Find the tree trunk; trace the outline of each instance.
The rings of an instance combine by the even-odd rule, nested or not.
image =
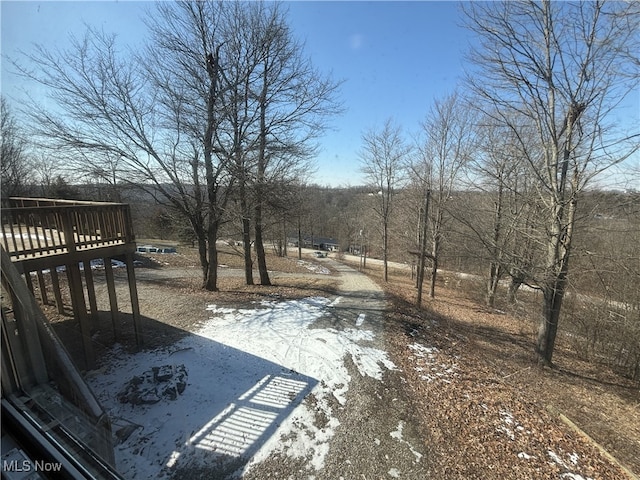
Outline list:
[[[206,236],[201,232],[196,232],[198,245],[198,254],[202,271],[203,279],[203,289],[207,282],[209,264],[208,257],[207,241]]]
[[[254,285],[253,274],[253,267],[251,243],[251,223],[250,219],[251,215],[248,199],[247,184],[247,167],[240,147],[241,141],[241,135],[237,127],[234,131],[234,142],[236,146],[234,155],[238,178],[238,192],[240,199],[240,204],[242,232],[245,278],[246,285]]]
[[[432,265],[430,281],[430,298],[435,298],[435,287],[437,276],[438,262],[437,258],[434,254],[432,260]]]
[[[419,309],[421,307],[422,299],[422,292],[424,280],[424,272],[426,260],[427,237],[428,225],[428,218],[430,194],[430,190],[427,190],[425,198],[425,205],[422,213],[420,241],[420,248],[417,271],[417,290],[418,288],[416,304]]]
[[[439,263],[439,253],[442,236],[441,231],[443,227],[443,212],[441,203],[444,195],[441,190],[438,195],[438,201],[435,214],[432,218],[432,250],[431,255],[432,265],[430,283],[430,298],[435,298],[435,288],[437,275],[437,271]]]
[[[573,171],[573,180],[569,182],[568,175],[569,163],[572,151],[572,133],[574,124],[582,111],[580,106],[572,105],[567,114],[566,124],[566,138],[563,149],[559,180],[552,198],[554,208],[552,213],[550,229],[546,269],[547,275],[543,287],[543,306],[536,347],[539,365],[553,366],[552,360],[560,313],[566,288],[569,261],[577,203],[576,195],[578,178],[578,172]]]
[[[500,279],[501,275],[501,267],[497,262],[493,261],[490,263],[490,267],[489,278],[487,284],[487,292],[486,303],[488,307],[494,307],[496,294]]]
[[[432,266],[430,276],[430,298],[435,298],[435,288],[437,276],[439,248],[440,244],[440,240],[438,235],[436,234],[432,242],[432,250],[431,254]]]
[[[543,288],[543,307],[542,316],[539,327],[536,348],[539,364],[545,366],[553,366],[552,361],[559,320],[560,313],[565,291],[565,284],[566,278],[561,275],[555,279],[553,284]]]
[[[217,282],[217,270],[218,264],[217,251],[217,247],[216,243],[219,225],[217,221],[211,221],[209,225],[208,236],[207,240],[208,246],[208,267],[204,287],[206,290],[213,291],[218,291]]]
[[[217,291],[217,269],[218,265],[216,244],[219,225],[218,187],[214,173],[213,146],[214,129],[216,128],[215,106],[218,95],[218,83],[219,67],[218,62],[220,47],[218,46],[214,55],[210,53],[206,56],[207,70],[210,80],[207,102],[207,118],[206,129],[203,141],[205,170],[207,189],[207,232],[208,266],[204,286],[207,291]]]
[[[515,305],[517,298],[516,296],[519,289],[523,282],[522,279],[516,276],[512,276],[508,289],[507,299],[510,305]]]
[[[286,220],[283,219],[282,228],[281,250],[280,255],[282,257],[287,257],[288,255],[287,246],[288,242],[287,233],[287,225]]]
[[[548,250],[547,265],[548,277],[543,286],[543,300],[542,315],[539,327],[536,348],[539,365],[552,366],[552,359],[558,326],[559,318],[566,287],[571,241],[576,204],[574,199],[569,205],[569,210],[567,214],[566,226],[562,226],[560,221],[556,220],[553,225]],[[563,218],[561,205],[555,218]]]
[[[251,247],[250,224],[250,217],[249,208],[247,204],[246,190],[243,178],[239,186],[240,203],[242,219],[241,221],[242,225],[242,235],[244,260],[245,280],[246,285],[254,285],[253,274],[253,267]]]
[[[250,219],[243,213],[242,221],[243,249],[244,258],[245,280],[246,285],[254,285],[253,274],[253,265],[251,248],[250,225]],[[243,207],[243,211],[246,207],[246,203]]]
[[[388,227],[386,219],[383,226],[383,281],[388,283]]]
[[[262,225],[262,209],[260,205],[256,205],[255,214],[255,244],[256,254],[261,285],[267,286],[271,284],[267,268],[265,251],[264,249]]]
[[[301,260],[302,258],[302,236],[301,223],[301,219],[302,218],[298,217],[298,259]]]
[[[498,195],[495,204],[494,220],[492,241],[490,269],[487,290],[486,305],[492,308],[494,307],[496,294],[502,272],[502,268],[500,262],[502,259],[501,250],[499,246],[501,234],[502,226],[503,193],[504,185],[502,177],[502,171],[498,176]]]
[[[266,122],[267,100],[267,93],[269,85],[268,76],[269,69],[265,63],[263,74],[262,90],[260,98],[260,113],[259,148],[257,161],[256,184],[255,188],[256,198],[256,202],[254,213],[255,247],[260,279],[260,284],[267,286],[271,284],[267,269],[263,239],[262,208],[265,192],[265,177],[267,165],[267,154],[266,150],[267,142],[267,126]]]

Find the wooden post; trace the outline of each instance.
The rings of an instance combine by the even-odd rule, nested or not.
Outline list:
[[[47,293],[46,284],[42,270],[38,270],[37,273],[38,282],[40,291],[41,298],[44,305],[49,305],[49,302]]]
[[[93,278],[93,273],[91,268],[91,264],[90,260],[83,260],[84,274],[91,315],[93,321],[93,325],[94,329],[98,326],[98,315],[97,300],[95,290],[95,286]]]
[[[9,256],[4,249],[0,249],[3,287],[10,293],[12,305],[14,312],[15,325],[18,335],[13,337],[6,335],[7,331],[3,326],[3,334],[8,344],[21,344],[17,346],[23,354],[13,358],[21,380],[25,382],[24,387],[47,382],[48,378],[45,359],[40,347],[40,340],[36,323],[35,315],[37,307],[34,302],[29,301],[31,293],[27,289],[18,271],[12,263]],[[3,322],[6,316],[2,314]],[[26,272],[25,277],[30,274]]]
[[[114,336],[114,340],[117,341],[120,335],[119,322],[119,315],[115,284],[111,260],[111,258],[104,258],[105,272],[110,305],[111,316]]]
[[[144,345],[141,321],[141,317],[139,309],[139,305],[133,260],[133,253],[128,253],[126,256],[126,265],[130,295],[133,317],[135,337],[137,346],[140,347]]]
[[[24,278],[28,288],[32,295],[34,294],[34,288],[33,283],[31,277],[31,272],[29,271],[24,271]]]
[[[77,263],[66,264],[68,276],[74,315],[79,321],[87,370],[95,368],[95,355],[93,349],[91,338],[91,331],[87,314],[86,305],[84,295],[80,270]]]
[[[50,272],[52,283],[52,287],[57,308],[58,314],[64,314],[64,306],[62,298],[57,267],[51,267]]]

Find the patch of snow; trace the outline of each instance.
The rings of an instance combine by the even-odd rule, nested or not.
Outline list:
[[[511,440],[515,440],[515,434],[514,430],[521,433],[526,429],[516,421],[511,413],[505,410],[501,410],[499,413],[503,421],[506,425],[502,425],[497,428],[497,430],[506,434]]]
[[[560,475],[561,480],[562,479],[579,480],[594,480],[593,478],[589,477],[583,477],[582,475],[569,472]]]
[[[302,266],[315,273],[326,275],[330,274],[331,272],[330,270],[323,266],[313,263],[302,260],[298,260],[298,265]]]
[[[452,383],[448,378],[456,376],[457,365],[453,364],[437,363],[439,350],[435,347],[427,347],[419,343],[415,343],[408,346],[415,357],[418,366],[414,368],[418,371],[425,371],[425,374],[420,376],[421,380],[429,382],[437,380],[446,383]]]
[[[341,296],[338,296],[327,306],[332,307],[333,307],[337,305],[341,302],[342,298]]]
[[[563,479],[580,480],[594,480],[590,477],[584,477],[577,473],[571,472],[572,469],[570,465],[562,459],[562,457],[550,450],[548,450],[547,453],[552,460],[559,465],[565,469],[570,471],[564,473],[559,476]],[[575,452],[571,454],[567,454],[570,463],[575,467],[577,466],[579,459],[579,455]]]
[[[438,349],[435,347],[426,347],[417,343],[409,344],[409,348],[414,351],[417,357],[424,357],[426,356],[433,359],[432,354],[438,352]]]
[[[569,459],[573,465],[577,465],[579,459],[579,455],[578,454],[574,452],[574,453],[568,455],[569,457]]]
[[[394,478],[399,478],[400,476],[400,472],[396,467],[392,468],[388,471],[388,475]]]
[[[547,453],[555,463],[567,469],[569,468],[567,464],[562,460],[560,456],[559,456],[554,452],[550,450]]]
[[[329,450],[329,443],[339,423],[333,412],[335,399],[344,406],[351,378],[344,363],[345,356],[351,356],[361,375],[380,380],[385,369],[396,368],[384,351],[360,343],[374,340],[374,334],[369,330],[321,328],[311,325],[326,314],[330,301],[322,296],[285,301],[264,301],[252,308],[235,309],[210,305],[206,308],[211,317],[196,331],[167,348],[130,354],[119,348],[113,349],[100,370],[90,374],[88,382],[115,424],[138,427],[115,447],[117,468],[125,478],[154,478],[170,476],[181,466],[214,465],[243,458],[249,459],[245,471],[275,452],[285,452],[290,456],[308,459],[309,469],[320,469]],[[120,403],[116,397],[125,381],[135,375],[163,365],[184,365],[188,373],[187,385],[183,393],[173,400],[162,398],[156,403],[136,405]],[[327,420],[317,425],[318,414]]]
[[[521,452],[517,454],[518,458],[526,460],[529,460],[536,457],[531,455],[530,455],[525,452]]]
[[[410,443],[403,439],[402,433],[404,426],[404,422],[400,421],[398,425],[397,430],[390,432],[390,436],[395,439],[402,443],[406,444],[409,448],[411,452],[416,458],[416,462],[420,462],[423,455],[414,448]]]

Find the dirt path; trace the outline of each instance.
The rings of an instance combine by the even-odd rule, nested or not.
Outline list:
[[[427,477],[428,458],[422,448],[423,442],[414,426],[418,424],[410,407],[409,400],[404,395],[402,371],[384,369],[381,380],[361,375],[350,357],[345,360],[351,379],[346,396],[346,404],[337,407],[335,415],[340,423],[331,442],[321,470],[309,469],[305,458],[296,459],[280,453],[273,454],[260,464],[254,465],[243,478],[252,480],[313,478],[319,480],[404,478],[417,480]],[[329,259],[322,261],[340,273],[339,297],[333,302],[331,314],[318,321],[314,327],[340,329],[355,328],[371,331],[374,337],[363,341],[361,345],[382,350],[386,349],[383,324],[386,305],[383,294],[379,287],[365,276],[352,268]]]

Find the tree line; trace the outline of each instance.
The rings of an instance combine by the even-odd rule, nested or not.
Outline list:
[[[540,291],[543,300],[535,351],[541,364],[551,365],[561,310],[569,287],[569,264],[573,254],[582,200],[588,187],[604,172],[636,155],[640,146],[637,122],[622,125],[614,114],[621,101],[637,88],[640,77],[637,56],[640,11],[637,4],[594,2],[571,3],[531,1],[464,5],[466,24],[475,34],[477,42],[469,54],[470,71],[461,90],[434,102],[412,147],[401,135],[390,119],[384,126],[363,136],[362,165],[379,201],[372,208],[378,220],[384,262],[383,277],[387,277],[388,228],[394,193],[406,187],[413,190],[415,218],[420,218],[413,236],[420,264],[418,270],[418,306],[421,299],[424,259],[431,263],[430,294],[433,298],[443,243],[455,220],[465,227],[466,235],[483,248],[488,261],[487,304],[493,305],[500,280],[509,275],[512,295],[524,283]],[[464,189],[474,191],[474,195],[459,195]],[[468,202],[465,208],[452,208],[461,202]]]

